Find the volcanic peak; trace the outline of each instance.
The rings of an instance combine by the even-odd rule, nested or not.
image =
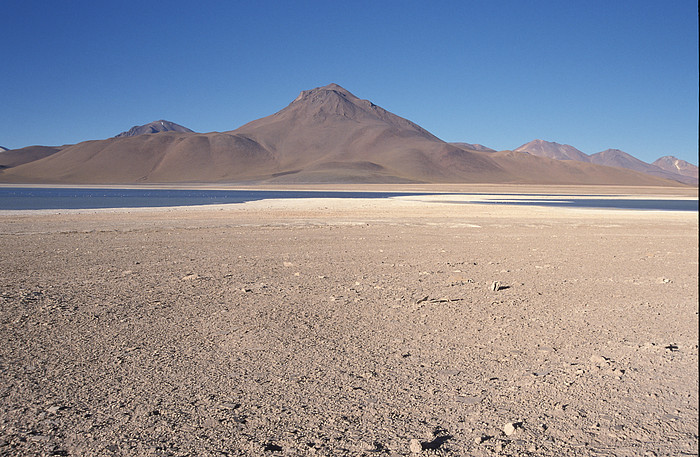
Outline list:
[[[413,122],[396,115],[365,99],[361,99],[336,83],[331,84],[313,89],[302,91],[296,99],[285,108],[273,115],[279,120],[286,119],[298,124],[307,124],[326,125],[337,122],[350,122],[386,126],[396,131],[406,130],[421,136],[443,142]],[[238,129],[244,132],[251,125],[256,125],[260,121],[254,121]]]
[[[170,131],[188,133],[193,133],[193,131],[176,123],[164,120],[157,120],[144,125],[132,127],[130,130],[123,132],[115,136],[116,138],[134,136],[145,134],[157,133]]]

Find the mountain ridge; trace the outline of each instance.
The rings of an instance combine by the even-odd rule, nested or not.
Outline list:
[[[233,182],[343,183],[422,182],[582,184],[657,185],[679,185],[670,181],[631,171],[569,160],[559,161],[513,151],[493,152],[470,150],[443,141],[418,125],[355,95],[335,83],[303,91],[283,109],[230,131],[205,133],[165,131],[154,134],[138,134],[118,136],[104,140],[93,140],[63,147],[48,156],[0,171],[0,181],[11,182],[82,183]]]
[[[195,133],[194,131],[188,128],[170,121],[162,120],[163,119],[155,121],[142,125],[137,125],[126,131],[120,133],[115,136],[115,138],[134,136],[138,135],[158,133],[171,131],[185,133]]]
[[[512,151],[518,152],[525,152],[536,156],[559,160],[573,160],[583,162],[588,162],[588,156],[584,153],[572,146],[567,144],[561,144],[538,139],[537,139],[520,146]]]

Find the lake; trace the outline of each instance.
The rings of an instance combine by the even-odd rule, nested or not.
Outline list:
[[[241,203],[263,199],[308,198],[387,198],[400,196],[437,195],[433,193],[397,192],[312,191],[243,190],[128,189],[0,187],[0,210],[41,210],[162,207]],[[554,197],[542,194],[517,194],[518,197],[530,197],[526,200],[508,199],[508,195],[503,195],[501,200],[482,200],[474,197],[494,194],[464,193],[464,200],[450,200],[443,203],[469,204],[548,206],[580,208],[601,208],[643,210],[698,211],[698,200],[607,198],[594,198],[590,195],[568,195]]]

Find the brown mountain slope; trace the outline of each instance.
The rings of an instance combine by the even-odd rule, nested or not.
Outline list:
[[[88,183],[188,182],[211,182],[227,180],[243,180],[266,175],[268,166],[272,159],[269,153],[250,140],[236,136],[217,133],[195,134],[164,132],[157,135],[145,135],[84,142],[69,147],[47,158],[6,170],[0,175],[0,179],[9,182]],[[260,175],[255,174],[264,169]]]
[[[61,150],[63,147],[37,146],[29,146],[22,148],[13,150],[5,149],[0,152],[0,169],[13,167],[38,160],[49,156]]]
[[[0,171],[0,182],[86,183],[225,182],[259,181],[270,182],[437,182],[544,183],[670,185],[674,183],[635,172],[572,162],[552,161],[526,154],[498,154],[466,150],[444,142],[414,123],[393,114],[366,100],[360,99],[336,84],[332,84],[303,92],[285,108],[272,115],[249,123],[233,131],[207,134],[168,132],[89,141],[66,147],[51,156]]]
[[[532,155],[551,159],[564,160],[571,160],[584,162],[588,162],[589,156],[574,147],[567,144],[563,144],[536,139],[513,150],[519,152],[526,152]]]
[[[232,132],[252,139],[274,153],[284,174],[273,179],[276,181],[409,181],[432,182],[510,180],[512,176],[485,157],[447,144],[414,123],[391,113],[368,101],[360,99],[336,84],[302,92],[290,105],[275,114],[249,123]]]

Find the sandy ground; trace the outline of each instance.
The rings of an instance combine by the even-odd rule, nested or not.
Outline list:
[[[698,213],[568,209],[439,203],[426,198],[406,197],[383,200],[285,200],[199,208],[0,213],[0,455],[163,456],[333,456],[416,455],[674,456],[698,455]]]

